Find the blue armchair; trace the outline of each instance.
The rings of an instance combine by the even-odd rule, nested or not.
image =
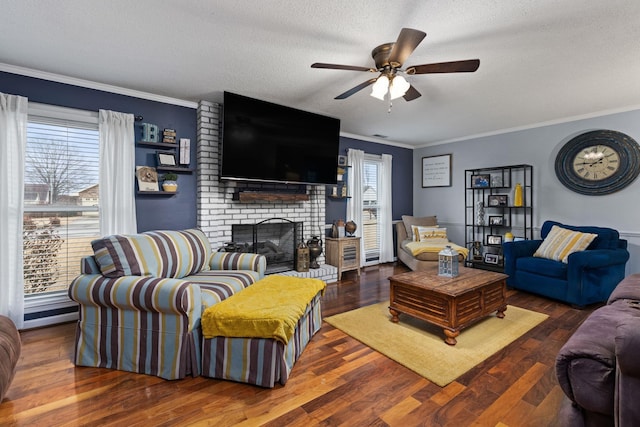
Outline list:
[[[626,240],[620,239],[618,231],[610,228],[587,226],[572,226],[546,220],[541,229],[541,239],[507,242],[503,245],[504,252],[505,273],[508,274],[507,285],[513,288],[541,295],[580,307],[594,303],[605,302],[618,284],[625,276],[625,266],[629,258]],[[570,254],[566,263],[533,256],[554,225],[574,231],[597,234],[597,236],[586,250]]]

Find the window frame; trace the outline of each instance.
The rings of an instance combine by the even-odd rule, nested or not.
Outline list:
[[[66,290],[59,290],[44,293],[24,294],[24,329],[46,326],[59,323],[78,320],[78,312],[77,303],[70,299]],[[99,130],[98,112],[71,108],[33,102],[29,102],[28,109],[28,123],[37,122],[47,122],[71,127],[75,126]],[[57,206],[54,210],[49,207],[27,206],[23,202],[23,209],[25,213],[42,211],[49,212],[53,210],[58,211],[99,212],[99,206]]]

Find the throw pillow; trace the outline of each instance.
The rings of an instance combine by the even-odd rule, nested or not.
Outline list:
[[[597,236],[597,234],[577,232],[559,227],[554,225],[540,246],[536,251],[533,256],[560,261],[564,263],[568,263],[568,256],[572,253],[585,250],[589,245]]]
[[[403,214],[402,218],[406,231],[408,237],[415,241],[415,237],[413,233],[412,226],[429,226],[433,227],[437,226],[437,216],[419,217],[404,215]]]
[[[414,241],[427,242],[435,243],[443,241],[448,241],[446,228],[413,226],[412,226],[414,237]]]

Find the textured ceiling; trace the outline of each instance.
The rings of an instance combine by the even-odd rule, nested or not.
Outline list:
[[[342,132],[367,137],[385,135],[390,143],[416,147],[473,136],[640,107],[640,0],[465,0],[415,1],[342,0],[311,1],[257,0],[243,1],[199,0],[60,0],[56,1],[0,0],[0,64],[23,67],[185,100],[221,102],[224,90],[341,118]],[[410,103],[398,98],[388,113],[389,104],[371,97],[366,89],[342,101],[333,97],[376,75],[363,72],[309,68],[314,61],[372,67],[371,49],[383,43],[394,42],[403,26],[425,31],[427,36],[404,64],[409,65],[479,58],[481,67],[474,73],[412,75],[408,79],[423,95]]]

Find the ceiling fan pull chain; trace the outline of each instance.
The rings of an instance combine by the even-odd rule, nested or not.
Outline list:
[[[392,113],[391,112],[392,106],[392,101],[393,100],[389,99],[389,103],[388,114]]]

